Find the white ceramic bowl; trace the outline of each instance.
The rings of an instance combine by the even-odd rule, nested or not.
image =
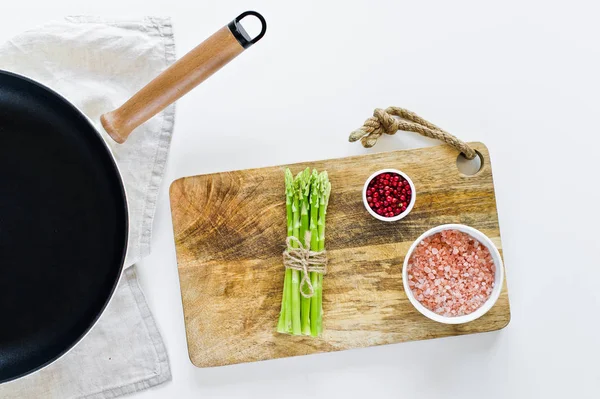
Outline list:
[[[363,202],[366,209],[372,216],[379,220],[388,222],[392,222],[397,221],[405,217],[409,214],[413,207],[415,203],[416,197],[416,190],[413,182],[406,174],[399,170],[393,169],[382,169],[372,174],[366,181],[364,185],[363,192]],[[374,211],[370,207],[367,200],[367,192],[368,186],[371,180],[382,173],[393,173],[397,174],[401,176],[408,181],[409,185],[411,189],[411,200],[407,207],[405,211],[396,216],[392,217],[386,217],[379,215]]]
[[[410,247],[404,261],[402,275],[404,289],[409,300],[416,309],[425,316],[432,320],[442,323],[449,324],[460,324],[472,321],[482,316],[489,311],[496,302],[501,292],[504,278],[504,272],[502,260],[499,251],[490,239],[480,231],[468,226],[460,224],[446,224],[438,226],[427,231],[418,238]],[[448,317],[440,315],[428,309],[419,302],[414,296],[411,289],[408,284],[408,263],[416,246],[425,238],[444,230],[457,230],[468,234],[487,247],[490,252],[496,268],[495,273],[494,287],[490,296],[484,304],[473,312],[467,315],[452,317]]]

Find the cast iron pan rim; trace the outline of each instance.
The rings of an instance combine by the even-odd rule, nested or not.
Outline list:
[[[28,371],[8,378],[0,381],[1,384],[15,380],[34,373],[50,365],[71,351],[91,330],[97,323],[112,299],[122,277],[123,273],[124,263],[128,248],[129,226],[129,212],[127,202],[127,197],[125,188],[120,171],[113,154],[108,145],[90,119],[80,110],[63,96],[50,88],[34,80],[19,74],[0,69],[0,78],[2,75],[22,80],[30,84],[38,87],[44,90],[64,103],[82,117],[90,127],[96,134],[98,139],[102,144],[104,149],[108,154],[115,172],[122,199],[122,206],[124,225],[125,230],[123,236],[124,240],[118,273],[118,277],[111,288],[107,299],[102,307],[90,324],[81,335],[61,352],[46,362]]]

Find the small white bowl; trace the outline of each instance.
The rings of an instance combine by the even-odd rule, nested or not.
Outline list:
[[[438,226],[427,231],[423,234],[412,244],[407,253],[404,260],[402,275],[404,289],[409,300],[416,309],[425,316],[432,320],[446,324],[460,324],[472,321],[482,316],[490,310],[496,302],[501,292],[504,278],[504,274],[503,263],[498,249],[488,237],[480,231],[468,226],[460,224],[446,224]],[[419,302],[414,296],[411,289],[408,284],[408,264],[414,250],[424,238],[445,230],[457,230],[466,233],[477,240],[488,248],[495,265],[495,274],[494,287],[490,296],[484,304],[473,312],[467,315],[452,317],[448,317],[440,315],[428,309]]]
[[[416,197],[416,190],[413,182],[406,174],[399,170],[393,169],[382,169],[372,174],[366,181],[364,185],[363,192],[363,202],[366,209],[372,216],[379,220],[387,222],[392,222],[397,221],[405,217],[409,214],[413,207],[415,203]],[[401,176],[408,181],[409,185],[411,189],[411,199],[405,211],[396,216],[392,217],[386,217],[379,215],[374,211],[370,207],[367,200],[367,192],[368,186],[371,180],[382,173],[392,173],[397,174]]]

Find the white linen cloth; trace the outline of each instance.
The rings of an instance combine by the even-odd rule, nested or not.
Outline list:
[[[167,158],[174,121],[174,107],[172,106],[136,130],[124,145],[114,144],[102,130],[99,123],[100,115],[119,106],[175,60],[174,40],[170,20],[161,18],[147,18],[137,21],[111,21],[87,17],[70,17],[63,21],[51,23],[17,36],[0,47],[0,68],[33,78],[60,93],[72,102],[95,122],[113,150],[126,186],[130,216],[129,246],[126,261],[126,269],[114,297],[96,325],[76,347],[54,363],[36,373],[0,386],[0,398],[111,398],[155,386],[171,379],[171,374],[165,347],[139,286],[133,264],[149,253],[152,226],[158,192]]]

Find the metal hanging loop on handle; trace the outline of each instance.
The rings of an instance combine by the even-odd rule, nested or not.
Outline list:
[[[266,21],[262,15],[255,11],[247,11],[241,14],[228,24],[229,29],[242,47],[246,49],[257,42],[265,35],[267,26]],[[255,38],[251,38],[250,36],[243,27],[240,21],[248,16],[253,16],[260,20],[261,26],[261,31]]]

